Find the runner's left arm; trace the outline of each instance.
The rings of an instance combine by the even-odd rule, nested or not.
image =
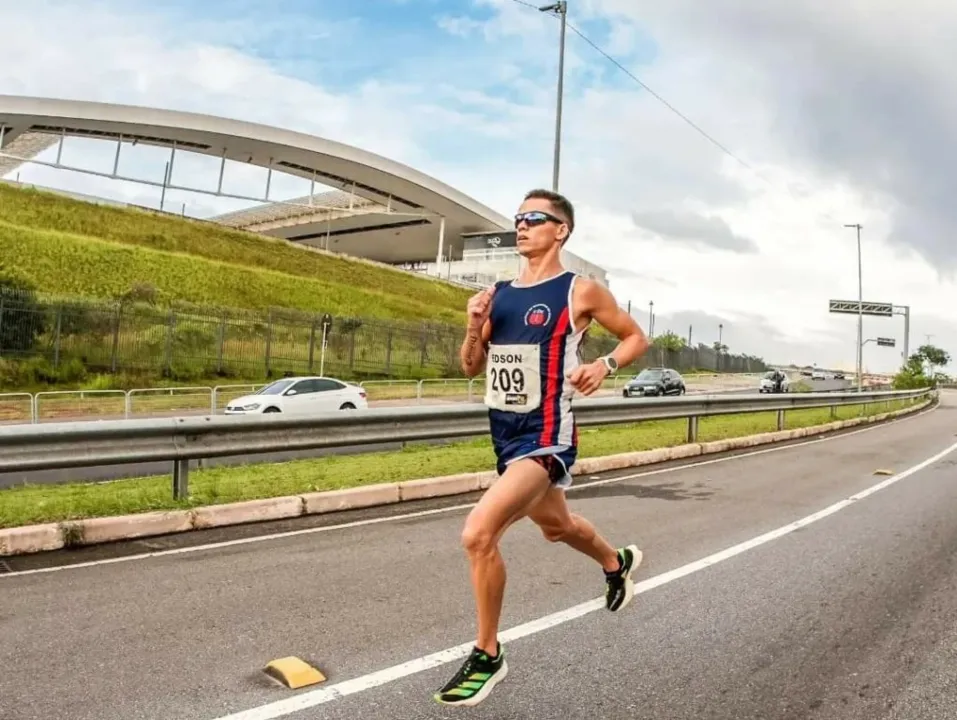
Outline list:
[[[611,292],[601,284],[589,279],[580,279],[575,305],[584,317],[596,322],[618,338],[620,342],[610,354],[617,363],[618,367],[625,367],[641,357],[651,347],[648,339],[634,318],[619,306]],[[597,360],[591,363],[580,366],[569,379],[581,393],[588,395],[597,390],[609,372],[603,361]]]

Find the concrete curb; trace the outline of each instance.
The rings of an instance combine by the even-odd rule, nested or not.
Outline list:
[[[66,547],[89,545],[210,528],[292,518],[305,515],[324,514],[423,499],[466,494],[486,489],[498,478],[494,471],[480,472],[373,485],[347,489],[199,507],[189,510],[150,512],[125,516],[105,517],[4,529],[0,529],[0,557],[56,550]],[[671,447],[581,459],[572,469],[578,475],[599,473],[637,467],[755,447],[824,434],[838,430],[889,420],[922,410],[934,401],[928,401],[901,410],[814,426],[700,443],[691,443]]]

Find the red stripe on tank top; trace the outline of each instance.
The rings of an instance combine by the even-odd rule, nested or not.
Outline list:
[[[544,425],[540,438],[540,445],[547,446],[552,444],[551,437],[555,429],[556,417],[556,401],[559,391],[559,363],[562,340],[569,326],[569,311],[566,305],[557,321],[549,345],[549,355],[547,367],[546,390],[543,402]]]

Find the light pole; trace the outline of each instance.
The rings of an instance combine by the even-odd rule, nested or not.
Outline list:
[[[719,338],[717,352],[717,357],[716,368],[719,373],[721,370],[721,356],[722,350],[723,328],[723,323],[719,323]]]
[[[857,382],[858,392],[862,392],[862,363],[863,341],[863,333],[862,329],[863,319],[862,282],[861,236],[862,224],[845,224],[844,226],[848,228],[856,228],[857,234],[857,245],[859,288],[858,309],[857,344]]]
[[[561,132],[563,94],[563,85],[567,6],[566,0],[562,0],[558,2],[537,8],[542,12],[554,12],[560,16],[560,36],[559,61],[556,108],[553,165],[552,190],[558,193],[560,158]]]

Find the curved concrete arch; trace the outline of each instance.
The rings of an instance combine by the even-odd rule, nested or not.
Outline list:
[[[98,102],[0,95],[0,152],[7,153],[8,166],[0,167],[0,175],[9,172],[12,155],[28,160],[49,147],[61,137],[81,137],[128,141],[172,148],[255,165],[308,179],[348,192],[395,211],[419,215],[418,230],[413,229],[401,243],[409,246],[409,252],[392,252],[380,259],[400,262],[423,259],[421,250],[412,248],[429,235],[433,249],[439,241],[440,218],[444,220],[445,247],[460,247],[462,233],[497,232],[510,228],[508,219],[467,195],[434,178],[398,162],[358,148],[324,138],[272,126],[203,114]],[[399,233],[379,222],[375,227],[383,241]],[[356,233],[363,231],[356,223],[341,232]]]

